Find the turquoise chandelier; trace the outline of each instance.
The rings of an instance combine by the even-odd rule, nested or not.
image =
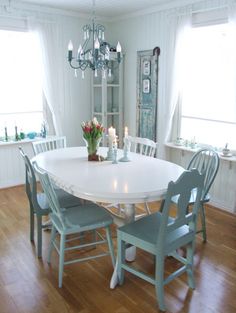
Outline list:
[[[73,44],[71,40],[69,41],[68,48],[68,61],[70,65],[75,70],[75,74],[77,77],[77,71],[78,69],[82,71],[82,78],[84,78],[84,73],[87,68],[89,68],[94,71],[95,78],[98,76],[98,70],[101,70],[103,78],[106,78],[107,76],[111,76],[111,63],[110,61],[112,53],[112,60],[120,63],[122,58],[121,53],[121,46],[119,42],[117,44],[116,48],[115,48],[105,41],[105,28],[103,25],[95,23],[95,0],[93,0],[93,12],[92,25],[88,24],[83,26],[83,33],[84,41],[82,45],[81,43],[75,56],[73,53]]]

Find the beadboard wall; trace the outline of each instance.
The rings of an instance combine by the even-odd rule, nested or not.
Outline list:
[[[0,175],[0,188],[5,188],[18,185],[25,183],[25,168],[23,160],[19,152],[18,146],[21,146],[30,159],[34,155],[32,145],[32,141],[28,140],[18,142],[0,143],[0,162],[1,166]]]
[[[212,205],[232,213],[236,213],[236,160],[236,156],[228,158],[220,156],[220,165],[219,170],[210,191],[211,199],[211,203]],[[168,144],[166,147],[168,151],[168,160],[175,163],[187,168],[190,160],[193,154],[197,150],[190,149],[183,147],[177,147],[172,144]]]

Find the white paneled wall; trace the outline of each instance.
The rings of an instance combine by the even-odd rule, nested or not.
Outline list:
[[[218,173],[210,191],[211,199],[211,204],[217,207],[228,211],[236,214],[236,162],[235,158],[229,159],[224,158],[220,158],[220,165]],[[169,161],[173,162],[187,168],[189,162],[194,152],[195,151],[190,151],[173,147],[168,147],[168,152],[169,158],[168,156]]]
[[[17,185],[24,184],[25,182],[25,168],[23,160],[19,152],[18,146],[21,146],[30,159],[34,155],[31,141],[20,141],[22,142],[8,143],[0,143],[0,162],[1,166],[0,175],[0,188],[4,188]]]

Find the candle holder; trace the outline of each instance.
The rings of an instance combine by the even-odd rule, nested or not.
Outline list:
[[[123,156],[121,159],[118,160],[121,162],[128,162],[132,161],[128,158],[128,154],[130,149],[130,144],[127,137],[125,137],[124,140]]]
[[[118,164],[117,155],[117,145],[114,145],[113,152],[113,159],[112,164]]]
[[[106,160],[111,161],[113,160],[113,138],[112,140],[111,136],[107,135],[108,137],[108,145],[109,143],[108,150]]]
[[[108,137],[108,150],[106,160],[109,161],[113,161],[114,157],[114,141],[118,142],[117,141],[118,136],[114,135],[115,136],[107,135]],[[117,146],[116,147],[117,149]]]

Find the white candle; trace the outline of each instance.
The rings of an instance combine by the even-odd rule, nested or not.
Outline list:
[[[110,138],[111,137],[114,139],[116,135],[116,131],[114,127],[113,129],[112,125],[108,130],[108,134]]]
[[[128,127],[126,125],[124,133],[125,139],[128,135]]]

